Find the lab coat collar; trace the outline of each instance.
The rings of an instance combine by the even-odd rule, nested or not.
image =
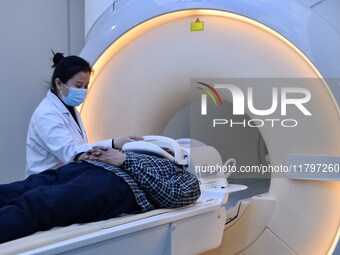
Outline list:
[[[70,114],[67,108],[66,107],[56,95],[50,90],[49,90],[47,94],[47,98],[51,100],[51,101],[58,109],[59,110],[64,114],[68,114],[68,115]]]
[[[77,110],[75,108],[75,113],[77,117],[79,125],[76,122],[73,118],[69,111],[61,100],[50,90],[49,90],[47,94],[47,98],[57,107],[57,109],[61,111],[69,120],[78,131],[83,138],[84,139],[86,139],[85,131],[81,120],[79,114]]]

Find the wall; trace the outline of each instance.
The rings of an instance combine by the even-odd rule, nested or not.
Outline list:
[[[0,135],[0,183],[6,183],[24,178],[26,156],[25,152],[26,134],[31,115],[38,104],[44,98],[49,87],[49,81],[52,73],[51,62],[52,55],[51,49],[67,54],[79,54],[84,44],[84,0],[23,0],[0,0],[0,54],[1,58],[0,67],[0,114],[1,118]]]

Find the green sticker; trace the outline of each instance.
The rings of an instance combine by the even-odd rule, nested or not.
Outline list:
[[[198,17],[195,22],[192,22],[190,27],[190,31],[195,32],[200,31],[204,31],[204,22],[200,21]]]

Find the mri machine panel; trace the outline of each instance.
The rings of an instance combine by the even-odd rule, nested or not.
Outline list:
[[[115,11],[107,10],[88,35],[87,43],[81,55],[94,64],[95,72],[88,97],[82,108],[82,116],[91,141],[103,138],[131,133],[150,134],[161,134],[175,114],[188,106],[190,94],[189,85],[191,78],[241,77],[266,78],[313,78],[313,82],[303,85],[311,91],[313,99],[308,106],[314,118],[303,119],[300,125],[294,129],[274,128],[259,128],[267,146],[272,164],[283,165],[288,154],[340,155],[340,146],[338,142],[340,126],[339,119],[339,109],[331,91],[337,96],[338,88],[334,86],[330,88],[321,81],[318,69],[325,78],[336,78],[340,75],[339,67],[340,51],[338,47],[339,33],[318,15],[298,2],[272,1],[234,1],[226,4],[221,1],[151,1],[147,4],[141,1],[129,1],[120,7],[118,2]],[[339,227],[340,208],[337,202],[340,196],[340,187],[338,182],[306,181],[289,180],[281,174],[272,176],[270,189],[267,196],[276,200],[268,223],[264,226],[262,235],[242,245],[232,241],[242,236],[236,236],[234,229],[241,226],[241,221],[225,231],[222,244],[217,253],[233,254],[244,250],[245,254],[257,251],[265,252],[267,247],[276,247],[272,242],[278,241],[289,250],[299,254],[324,254],[331,250]],[[197,18],[205,22],[205,32],[190,32],[189,25]],[[253,217],[240,219],[248,230],[238,231],[245,235],[251,230],[256,219],[254,212]],[[272,28],[289,40],[269,32],[267,28],[228,11],[250,17]],[[289,118],[299,118],[298,112],[291,112]],[[260,94],[265,95],[266,87],[258,87]],[[228,141],[233,138],[225,134],[221,139]],[[228,95],[224,95],[224,100],[231,101]],[[134,18],[123,13],[134,13]],[[263,96],[262,100],[268,103],[268,99]],[[224,11],[213,11],[207,9],[216,9]],[[256,198],[250,202],[256,204]]]

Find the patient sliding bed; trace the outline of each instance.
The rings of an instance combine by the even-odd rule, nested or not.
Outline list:
[[[0,244],[0,254],[112,254],[139,254],[144,255],[157,254],[197,254],[210,250],[219,246],[222,240],[223,232],[227,214],[224,206],[227,202],[229,193],[245,189],[246,186],[228,184],[223,174],[210,175],[203,175],[196,172],[201,184],[201,196],[195,204],[177,209],[157,209],[140,214],[126,215],[103,221],[81,224],[75,224],[65,227],[58,227],[5,243]],[[152,151],[156,154],[162,154],[175,162],[185,164],[185,170],[193,171],[195,165],[222,164],[220,156],[215,149],[200,143],[194,144],[188,140],[174,140],[156,136],[148,136],[147,139],[158,146],[151,148],[144,148],[150,146],[150,141],[136,144],[131,143],[124,149],[145,152]],[[164,138],[170,144],[170,148],[175,152],[174,156],[168,155],[159,150],[160,146],[155,141],[159,142],[161,138],[164,148]]]

